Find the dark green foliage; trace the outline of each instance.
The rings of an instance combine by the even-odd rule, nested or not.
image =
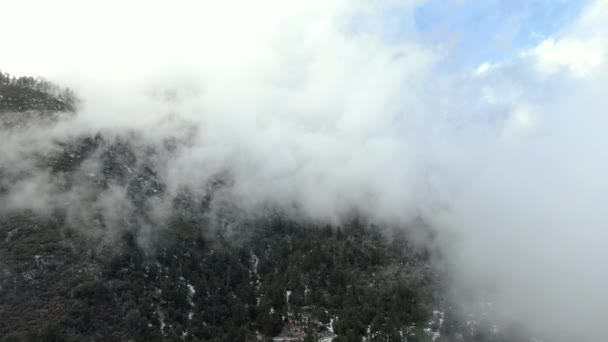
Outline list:
[[[301,328],[308,342],[327,335],[330,327],[338,335],[335,341],[361,341],[363,336],[372,336],[374,341],[400,341],[414,328],[416,335],[406,336],[410,341],[427,337],[423,331],[439,301],[436,297],[438,278],[429,265],[429,251],[410,244],[405,237],[388,238],[377,228],[355,220],[339,228],[292,221],[281,216],[259,213],[258,219],[241,219],[231,207],[213,207],[213,192],[229,183],[220,178],[212,180],[208,192],[199,196],[186,191],[174,198],[170,217],[164,222],[152,221],[150,199],[161,197],[165,189],[154,168],[154,150],[143,149],[129,139],[109,141],[98,135],[59,143],[57,152],[41,157],[38,167],[65,180],[62,186],[69,190],[83,163],[92,157],[101,165],[98,174],[86,178],[91,198],[112,186],[123,188],[132,210],[111,236],[106,235],[104,218],[95,216],[93,222],[75,223],[66,219],[66,211],[58,209],[44,218],[29,212],[0,213],[0,335],[3,341],[254,341],[259,332],[267,337],[278,335],[290,324]],[[0,110],[23,111],[40,107],[49,110],[68,109],[65,97],[49,84],[29,78],[14,79],[0,72]],[[461,324],[445,325],[457,331]]]
[[[140,340],[171,339],[186,333],[197,340],[242,340],[258,331],[268,336],[278,335],[290,315],[292,322],[307,316],[318,324],[327,324],[334,316],[334,332],[350,341],[353,336],[365,336],[367,327],[389,330],[424,322],[428,315],[429,293],[420,292],[421,281],[433,275],[411,277],[402,262],[415,260],[419,256],[389,246],[379,232],[354,225],[341,228],[340,235],[326,227],[302,226],[280,218],[244,225],[239,244],[225,242],[222,235],[212,238],[193,237],[188,231],[195,228],[178,219],[166,230],[161,231],[153,252],[142,250],[132,233],[125,233],[119,244],[94,253],[86,252],[95,246],[78,235],[68,236],[60,221],[38,221],[16,215],[2,223],[0,255],[13,280],[5,281],[0,294],[0,301],[5,309],[0,311],[0,333],[12,338],[20,333],[42,333],[46,339],[63,338],[64,333],[87,338],[108,334]],[[324,330],[313,324],[306,328],[316,333]],[[32,273],[33,279],[28,280],[22,275]],[[390,318],[393,325],[380,324]],[[291,291],[288,303],[285,291]]]
[[[15,78],[0,71],[0,112],[5,111],[13,111],[20,112],[29,110],[52,111],[73,111],[76,101],[76,95],[69,89],[60,87],[50,82],[40,78],[26,77]]]

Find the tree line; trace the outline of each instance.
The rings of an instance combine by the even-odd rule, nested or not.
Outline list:
[[[60,87],[56,84],[41,77],[23,76],[17,77],[1,70],[0,71],[0,86],[11,86],[21,88],[25,88],[38,91],[49,95],[63,102],[71,107],[76,103],[76,95],[72,89]]]

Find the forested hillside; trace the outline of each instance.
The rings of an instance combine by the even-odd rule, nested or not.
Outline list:
[[[41,78],[27,77],[14,77],[7,73],[0,72],[0,111],[14,111],[21,112],[30,110],[47,111],[73,111],[76,100],[75,94],[69,89],[60,87],[51,82],[45,80]]]
[[[202,197],[184,191],[172,201],[168,219],[159,222],[151,215],[150,200],[161,195],[165,187],[153,166],[134,153],[135,146],[124,140],[107,138],[99,134],[58,142],[54,153],[39,156],[36,167],[61,181],[62,192],[86,183],[86,198],[94,199],[115,188],[124,189],[126,198],[132,210],[128,216],[112,225],[96,212],[73,219],[73,207],[89,209],[85,203],[65,202],[45,212],[11,208],[0,210],[0,341],[253,341],[257,340],[296,341],[513,341],[472,320],[460,320],[445,298],[441,275],[431,265],[432,250],[412,242],[404,231],[376,226],[357,216],[339,226],[299,220],[271,210],[253,215],[241,215],[233,208],[214,205],[214,190],[224,185],[220,178],[209,186],[210,191]],[[2,74],[0,85],[0,111],[6,115],[37,110],[48,112],[74,110],[73,92],[30,78],[15,79]],[[0,161],[0,200],[7,201],[9,167]],[[84,165],[94,160],[100,173],[91,173]],[[5,124],[2,129],[7,132],[21,128]]]

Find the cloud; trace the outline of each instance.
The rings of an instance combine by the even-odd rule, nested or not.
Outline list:
[[[444,228],[445,249],[451,257],[449,264],[459,288],[485,294],[493,304],[500,321],[520,324],[533,333],[555,339],[564,338],[598,340],[603,338],[601,318],[607,314],[607,297],[601,285],[607,278],[601,270],[608,257],[602,246],[608,236],[604,226],[606,219],[601,207],[608,184],[601,174],[608,164],[603,148],[608,142],[602,132],[606,121],[603,113],[607,103],[601,91],[606,88],[606,47],[598,38],[606,32],[606,25],[595,17],[599,7],[604,8],[605,2],[599,1],[589,6],[578,21],[558,32],[558,38],[544,41],[516,59],[505,61],[476,76],[483,88],[479,106],[486,113],[500,114],[502,120],[491,122],[498,127],[496,138],[484,139],[484,147],[465,145],[460,148],[468,152],[487,150],[477,162],[476,176],[461,186],[449,202],[450,209],[434,217],[436,225]],[[589,17],[594,19],[592,31]],[[455,163],[452,170],[462,166]]]
[[[590,41],[586,42],[561,40],[557,42],[551,38],[544,41],[530,52],[535,55],[539,68],[546,73],[553,73],[557,68],[562,67],[568,68],[576,77],[581,77],[593,71],[593,69],[602,63],[605,54],[601,42],[597,41]]]

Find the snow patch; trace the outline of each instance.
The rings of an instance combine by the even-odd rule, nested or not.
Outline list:
[[[287,290],[285,294],[286,299],[286,303],[289,304],[289,300],[290,296],[292,293],[292,291]]]

